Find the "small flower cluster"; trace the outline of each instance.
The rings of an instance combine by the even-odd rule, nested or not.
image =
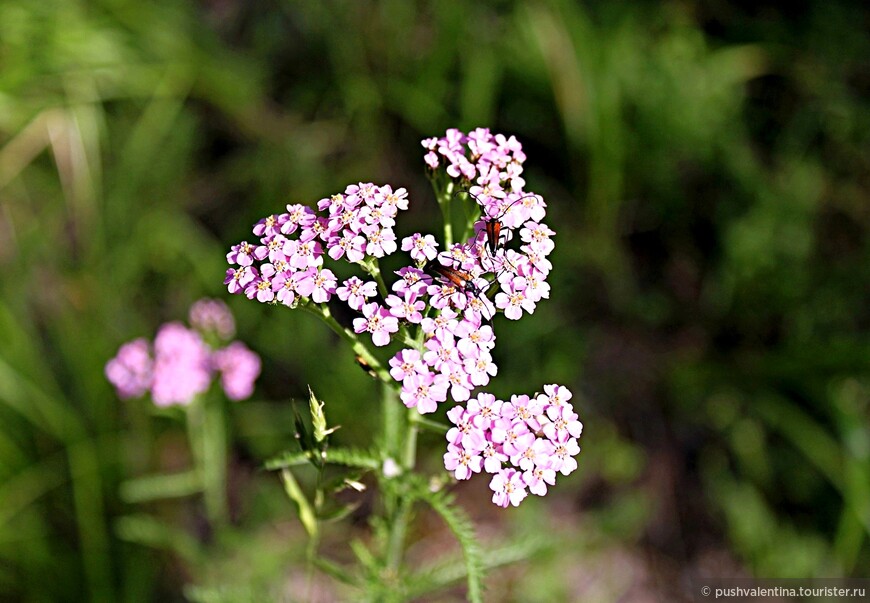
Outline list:
[[[226,260],[233,266],[227,270],[225,282],[230,293],[243,293],[249,298],[265,303],[278,303],[294,307],[302,297],[318,303],[327,303],[338,290],[336,277],[332,271],[323,267],[324,254],[336,261],[343,258],[352,263],[362,263],[367,256],[379,258],[397,251],[396,236],[393,229],[397,212],[408,208],[407,192],[403,189],[393,190],[389,185],[377,186],[370,182],[347,186],[344,193],[319,200],[317,211],[300,204],[286,205],[287,212],[263,218],[253,227],[253,234],[260,239],[258,243],[241,242],[231,248]]]
[[[416,407],[421,414],[434,412],[437,408],[437,403],[446,401],[448,394],[457,402],[468,400],[473,389],[488,384],[491,377],[497,373],[497,368],[490,353],[495,345],[495,336],[490,325],[485,325],[476,317],[461,316],[449,307],[444,307],[436,317],[423,319],[421,326],[427,337],[423,354],[411,348],[401,350],[390,360],[391,376],[402,383],[401,398],[407,407]]]
[[[552,237],[556,233],[542,222],[546,214],[546,204],[540,196],[524,191],[525,181],[521,176],[525,157],[520,143],[513,136],[493,135],[487,128],[478,128],[467,135],[456,129],[448,130],[444,137],[425,139],[422,143],[427,152],[424,159],[433,170],[439,167],[444,159],[447,174],[461,190],[467,191],[481,208],[482,216],[474,225],[474,237],[465,245],[485,273],[495,273],[500,290],[495,297],[495,307],[503,311],[508,319],[518,320],[524,312],[533,313],[539,300],[549,298],[550,287],[546,279],[553,266],[547,257],[555,247]],[[505,244],[514,238],[518,229],[521,243],[518,250],[505,248]]]
[[[487,393],[482,393],[468,402],[467,407],[456,406],[446,414],[454,426],[447,433],[448,447],[444,457],[445,466],[459,480],[469,479],[474,473],[484,472],[494,474],[489,486],[493,492],[492,502],[501,507],[518,506],[528,493],[545,496],[548,486],[555,485],[556,473],[568,475],[578,467],[574,456],[581,452],[577,441],[581,434],[583,426],[569,401],[573,395],[567,388],[555,384],[544,386],[544,393],[536,396],[514,395],[509,402],[504,402]]]
[[[387,322],[390,316],[420,323],[426,338],[424,353],[410,348],[401,350],[390,362],[392,378],[402,382],[401,400],[409,407],[415,407],[422,413],[432,412],[449,396],[458,403],[468,400],[474,388],[486,385],[498,372],[491,355],[496,339],[491,327],[482,323],[500,310],[510,319],[517,320],[525,313],[532,313],[541,299],[548,298],[550,288],[545,280],[552,267],[547,258],[554,248],[552,237],[555,233],[543,223],[546,205],[540,196],[523,192],[522,166],[525,156],[517,140],[479,128],[467,135],[455,129],[448,130],[445,137],[425,139],[422,144],[428,151],[424,160],[434,170],[446,164],[446,173],[462,191],[466,189],[481,207],[482,217],[474,224],[474,233],[468,241],[453,245],[440,257],[434,237],[417,233],[403,240],[402,249],[409,252],[417,264],[398,271],[402,279],[393,288],[404,298],[388,299],[389,310],[374,305],[367,312],[376,319],[375,328],[385,331],[399,326]],[[454,278],[435,281],[418,268],[433,260],[445,268]],[[426,297],[437,315],[421,320],[419,311],[427,307],[422,300]],[[519,250],[506,249],[504,244],[518,231],[521,242]],[[499,288],[492,301],[484,292],[496,282]],[[372,324],[358,319],[357,332]]]
[[[195,329],[189,329],[179,322],[166,323],[159,329],[152,346],[146,339],[140,338],[122,345],[116,356],[107,363],[104,373],[121,398],[139,397],[149,393],[156,406],[187,405],[198,395],[207,391],[215,374],[220,374],[221,385],[228,398],[238,401],[247,398],[253,393],[254,383],[260,372],[260,358],[238,340],[221,349],[212,349],[203,338],[216,336],[224,342],[231,337],[235,329],[233,317],[224,303],[216,300],[200,300],[191,307],[190,320]]]
[[[523,170],[522,165],[526,158],[521,145],[513,135],[508,138],[501,134],[492,135],[488,128],[478,128],[466,135],[458,129],[448,129],[444,137],[423,139],[422,145],[427,151],[423,159],[432,170],[446,165],[446,172],[451,178],[472,181],[476,180],[485,182],[507,180],[510,184],[510,190],[521,191],[525,184],[521,176]]]

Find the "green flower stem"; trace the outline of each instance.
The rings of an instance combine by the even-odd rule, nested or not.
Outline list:
[[[398,507],[390,519],[390,529],[386,561],[386,567],[389,571],[389,575],[397,578],[403,555],[404,543],[411,511],[412,503],[410,497],[405,496],[400,499]]]
[[[223,401],[218,395],[206,394],[193,400],[187,408],[187,426],[195,467],[202,484],[207,516],[214,527],[225,524],[228,518],[228,510],[226,494],[226,469],[227,455],[226,432]]]
[[[382,276],[378,260],[374,257],[369,263],[363,264],[366,270],[375,280],[382,297],[386,298],[388,294],[388,290]]]
[[[453,183],[451,180],[447,185],[443,193],[437,196],[439,206],[441,210],[444,228],[445,248],[449,248],[453,243],[453,235],[451,213],[451,200],[453,192]]]
[[[416,453],[418,426],[414,419],[415,415],[419,417],[419,411],[415,408],[407,408],[407,426],[408,430],[405,438],[404,463],[405,470],[410,472],[414,469],[416,461]]]
[[[410,419],[412,423],[423,429],[427,429],[433,432],[441,434],[446,434],[449,429],[447,425],[428,419],[427,419],[418,413],[415,415],[411,413]]]
[[[401,435],[401,431],[403,427],[403,418],[401,415],[401,407],[395,386],[388,385],[384,384],[382,394],[383,438],[383,447],[387,452],[389,456],[397,460],[400,452]]]
[[[355,333],[339,324],[331,314],[327,306],[304,303],[298,307],[319,317],[337,334],[349,343],[355,352],[367,363],[382,382],[383,447],[388,456],[400,464],[405,473],[413,472],[416,462],[418,425],[416,409],[408,409],[406,414],[402,413],[397,394],[399,385]],[[385,559],[385,565],[392,578],[397,578],[403,555],[405,540],[413,503],[406,497],[402,497],[388,491],[385,495],[384,503],[389,529]],[[374,277],[383,294],[386,290],[378,265],[374,262],[366,266],[367,272]],[[422,339],[411,337],[404,325],[400,330],[399,335],[405,343],[419,349],[422,345]],[[404,438],[400,435],[404,429]]]
[[[301,309],[317,316],[323,320],[332,330],[350,344],[355,353],[359,355],[371,368],[380,380],[386,384],[392,385],[396,382],[390,377],[389,373],[375,357],[368,348],[356,335],[353,331],[340,325],[331,314],[328,308],[324,305],[320,305],[305,303],[298,306]]]
[[[413,505],[412,498],[405,496],[399,498],[397,506],[395,500],[391,500],[387,507],[389,516],[389,533],[385,563],[389,576],[398,577],[400,567],[403,555],[405,539]],[[415,408],[407,408],[406,421],[407,429],[404,440],[404,449],[402,463],[404,472],[411,473],[414,469],[416,461],[417,438],[418,428],[413,415],[420,415]],[[398,410],[398,404],[390,404],[392,408]]]

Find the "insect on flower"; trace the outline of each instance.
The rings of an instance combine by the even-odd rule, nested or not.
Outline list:
[[[445,265],[440,260],[442,256],[435,260],[431,260],[424,265],[423,271],[455,291],[452,295],[459,294],[464,296],[463,303],[470,297],[476,300],[475,306],[487,311],[482,313],[488,321],[492,319],[492,312],[485,298],[486,292],[496,280],[486,281],[486,285],[480,287],[472,273],[457,267]],[[464,303],[459,307],[464,307]]]
[[[355,357],[355,361],[357,365],[371,377],[377,379],[377,374],[365,358],[358,354]]]
[[[507,242],[510,238],[510,232],[502,232],[505,225],[502,220],[513,207],[527,199],[537,197],[532,193],[524,195],[519,198],[512,201],[495,216],[490,215],[487,202],[486,203],[477,196],[469,191],[465,191],[482,207],[483,213],[482,218],[486,241],[485,248],[492,260],[491,267],[495,269],[494,262],[498,254],[499,250],[504,250]],[[505,257],[504,261],[509,261]]]
[[[442,264],[439,260],[430,260],[423,266],[423,271],[433,277],[442,279],[446,283],[452,285],[458,289],[463,291],[467,290],[472,291],[475,287],[472,275],[465,271]]]

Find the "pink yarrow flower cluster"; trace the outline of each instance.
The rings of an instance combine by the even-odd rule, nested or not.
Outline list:
[[[491,133],[487,128],[479,128],[467,134],[451,128],[444,137],[425,139],[422,144],[427,150],[424,159],[433,170],[443,167],[458,189],[467,192],[481,208],[481,219],[474,224],[474,236],[466,244],[470,256],[476,258],[481,271],[474,276],[494,274],[500,290],[495,296],[495,307],[503,312],[507,318],[517,320],[525,313],[533,313],[538,302],[549,297],[550,287],[546,280],[553,266],[547,258],[555,247],[552,237],[556,234],[543,221],[546,215],[546,204],[540,196],[524,190],[525,182],[521,176],[525,159],[521,144],[515,138]],[[517,249],[507,249],[507,243],[518,236],[520,241]],[[499,229],[489,228],[493,241],[488,238],[487,224],[498,223]]]
[[[401,399],[408,407],[415,407],[422,413],[432,412],[449,397],[458,402],[467,401],[475,388],[485,386],[498,370],[491,354],[495,344],[495,335],[488,323],[499,309],[510,319],[516,320],[535,311],[538,301],[549,297],[550,286],[545,282],[552,266],[546,258],[554,250],[553,231],[543,224],[546,206],[541,197],[523,190],[522,167],[525,156],[518,140],[480,128],[466,134],[451,128],[444,137],[425,139],[422,144],[428,151],[424,159],[435,174],[442,167],[458,189],[467,191],[481,207],[481,218],[475,223],[473,236],[467,242],[455,244],[439,256],[434,236],[417,233],[403,240],[402,249],[410,253],[418,266],[404,268],[398,273],[403,278],[393,288],[407,300],[394,299],[393,308],[404,304],[398,317],[419,315],[408,305],[426,296],[435,314],[420,321],[426,338],[424,352],[409,348],[401,350],[390,362],[392,377],[402,383]],[[445,266],[453,278],[434,279],[420,270],[425,265]],[[518,234],[521,243],[510,250],[505,245]],[[498,286],[492,301],[486,293],[493,284]]]
[[[330,269],[323,267],[324,256],[357,264],[368,257],[381,258],[397,250],[396,236],[393,229],[397,212],[408,208],[407,192],[403,189],[394,190],[389,185],[377,186],[370,182],[347,186],[344,193],[319,200],[316,210],[301,204],[287,205],[284,213],[268,216],[253,226],[253,234],[259,239],[254,243],[244,241],[232,247],[226,259],[232,267],[227,270],[225,282],[230,293],[241,294],[264,303],[278,303],[293,307],[301,300],[310,300],[315,303],[327,303],[340,288],[335,275]]]
[[[441,251],[433,234],[414,233],[397,243],[393,228],[398,211],[409,208],[406,190],[361,183],[347,187],[344,193],[320,200],[316,210],[300,205],[287,205],[287,212],[265,218],[253,227],[258,243],[241,242],[226,257],[231,266],[224,281],[230,291],[269,304],[321,304],[322,313],[334,296],[360,315],[352,320],[354,333],[368,335],[375,346],[387,346],[397,335],[410,346],[396,352],[389,362],[389,375],[401,385],[400,397],[405,405],[429,414],[448,399],[468,405],[455,407],[448,415],[456,426],[451,430],[445,464],[460,480],[482,471],[493,473],[494,502],[502,506],[517,505],[528,492],[543,496],[558,472],[566,475],[574,470],[581,426],[569,403],[570,391],[551,384],[538,397],[516,396],[504,403],[485,393],[472,398],[475,389],[488,385],[498,371],[492,355],[496,340],[491,321],[498,311],[514,321],[534,312],[539,302],[549,297],[550,286],[545,282],[553,266],[547,258],[554,248],[554,232],[545,224],[546,204],[539,195],[526,191],[522,165],[526,157],[518,140],[480,128],[467,134],[452,128],[442,137],[423,140],[429,174],[440,198],[450,189],[469,195],[481,208],[470,237]],[[389,287],[381,279],[377,261],[400,247],[413,261],[395,273],[398,277]],[[353,276],[339,283],[332,271],[324,267],[326,259],[356,264],[376,280]]]
[[[179,322],[170,322],[160,327],[152,345],[143,337],[122,345],[116,356],[107,363],[104,373],[121,398],[133,398],[149,394],[156,406],[187,405],[197,396],[207,391],[214,377],[219,375],[225,393],[231,400],[241,400],[250,397],[261,366],[259,356],[238,340],[223,348],[214,349],[207,344],[203,336],[215,336],[224,341],[233,335],[234,321],[226,305],[217,300],[199,300],[191,309],[191,322],[196,329],[190,329]]]
[[[457,129],[448,129],[444,137],[424,139],[421,144],[427,151],[423,159],[432,170],[444,167],[451,178],[472,181],[482,179],[489,182],[495,177],[500,180],[509,182],[511,190],[520,191],[526,183],[521,177],[523,169],[522,165],[526,158],[521,145],[514,136],[506,137],[501,134],[493,135],[488,128],[478,128],[466,134]]]
[[[569,401],[573,395],[567,388],[555,384],[544,386],[544,393],[535,396],[515,395],[507,402],[496,399],[492,394],[482,393],[468,402],[467,407],[457,406],[446,413],[453,426],[447,433],[448,448],[444,456],[445,468],[460,480],[470,479],[474,473],[488,473],[493,475],[490,482],[493,503],[502,507],[517,506],[531,493],[542,497],[555,482],[557,474],[568,475],[578,467],[574,457],[581,451],[578,442],[583,426]]]

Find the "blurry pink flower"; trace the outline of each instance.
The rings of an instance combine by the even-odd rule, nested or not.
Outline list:
[[[195,397],[208,389],[211,379],[211,367],[209,350],[198,334],[179,323],[175,322],[166,324],[159,330],[154,343],[154,356],[153,381],[151,392],[154,403],[159,406],[167,406],[175,404],[185,405],[191,402]]]
[[[239,341],[235,341],[225,348],[215,351],[212,357],[212,366],[221,373],[221,385],[228,398],[236,401],[246,399],[253,393],[254,383],[260,373],[261,363],[259,356],[248,348],[245,344]]]
[[[235,321],[227,305],[222,301],[214,299],[201,299],[194,303],[189,312],[189,318],[191,326],[203,333],[213,333],[223,340],[229,340],[235,333]]]
[[[109,361],[105,368],[106,377],[115,388],[119,397],[123,399],[142,396],[150,388],[152,377],[153,362],[150,354],[148,340],[141,338],[122,345],[116,356]]]

